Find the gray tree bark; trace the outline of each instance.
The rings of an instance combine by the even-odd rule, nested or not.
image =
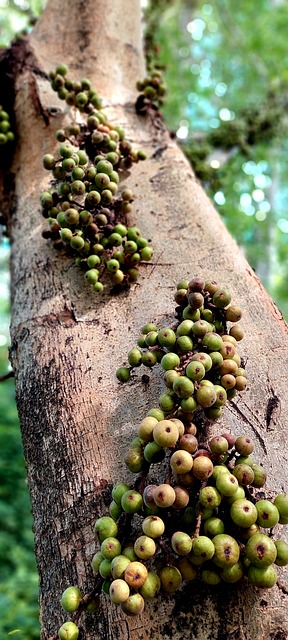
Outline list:
[[[234,301],[243,307],[245,338],[239,350],[247,360],[249,389],[228,406],[214,430],[248,434],[255,440],[257,461],[263,461],[268,473],[268,488],[273,496],[287,486],[287,379],[288,333],[284,320],[224,226],[220,218],[198,184],[187,161],[162,125],[134,114],[135,82],[145,73],[141,41],[140,3],[135,0],[75,0],[71,3],[49,0],[46,10],[28,39],[13,46],[10,58],[15,80],[15,108],[18,143],[9,177],[2,182],[2,208],[6,214],[12,246],[11,265],[12,310],[11,331],[11,359],[15,373],[17,397],[34,519],[35,549],[39,568],[42,639],[47,640],[57,634],[58,627],[67,619],[59,603],[61,593],[69,584],[77,584],[85,594],[93,588],[94,580],[90,564],[96,545],[92,529],[96,518],[106,513],[112,484],[119,480],[134,481],[123,464],[123,453],[147,410],[156,404],[163,387],[158,373],[144,390],[139,377],[123,387],[116,381],[115,370],[125,361],[127,351],[135,345],[141,325],[152,320],[165,326],[174,316],[173,291],[178,280],[198,274],[215,279],[230,289]],[[136,197],[131,218],[154,243],[155,260],[141,269],[141,277],[130,291],[117,295],[94,296],[72,260],[57,253],[41,236],[43,221],[39,213],[39,193],[47,188],[50,180],[42,166],[41,156],[55,148],[55,132],[67,120],[67,110],[54,94],[45,75],[62,61],[68,64],[75,79],[89,77],[106,103],[108,118],[123,125],[135,147],[147,150],[148,160],[133,167],[124,184],[132,188]],[[288,637],[287,602],[287,571],[280,572],[280,584],[265,592],[248,586],[211,588],[191,582],[172,599],[161,598],[147,606],[139,618],[127,618],[102,595],[98,614],[80,618],[81,638],[105,640],[191,639],[196,640],[283,640]]]

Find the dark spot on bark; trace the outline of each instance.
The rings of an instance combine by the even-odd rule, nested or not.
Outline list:
[[[278,413],[280,409],[280,401],[279,397],[275,394],[273,390],[271,390],[272,394],[268,401],[267,405],[266,414],[266,421],[267,431],[271,430],[272,428],[270,425],[273,420],[274,424],[278,416]]]
[[[279,630],[274,633],[274,632],[269,635],[269,639],[272,640],[287,640],[287,636],[286,632],[282,630]]]

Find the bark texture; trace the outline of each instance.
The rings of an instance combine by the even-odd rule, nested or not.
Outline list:
[[[35,545],[40,577],[42,640],[53,637],[66,618],[58,602],[63,588],[76,583],[87,594],[94,584],[90,562],[96,548],[92,529],[95,519],[106,512],[113,481],[133,479],[124,466],[122,454],[146,411],[156,405],[162,386],[159,374],[154,373],[145,389],[139,376],[123,387],[115,380],[115,369],[126,361],[126,352],[134,346],[141,326],[151,320],[166,325],[174,316],[173,291],[178,280],[198,274],[214,278],[231,290],[234,302],[243,306],[245,338],[238,351],[246,358],[250,388],[227,407],[216,429],[251,435],[256,444],[256,457],[268,470],[268,486],[275,494],[287,486],[287,421],[288,409],[287,382],[288,332],[283,318],[253,272],[194,177],[189,164],[160,123],[134,115],[135,81],[143,76],[144,67],[140,34],[140,9],[136,0],[75,0],[71,3],[51,0],[29,39],[14,45],[9,58],[15,79],[15,107],[18,142],[10,175],[2,184],[2,206],[6,213],[12,245],[12,286],[11,357],[16,379],[17,396],[34,518]],[[39,193],[48,187],[49,179],[41,163],[41,156],[55,148],[54,132],[66,122],[67,110],[50,89],[46,74],[63,60],[68,64],[75,79],[89,77],[106,102],[108,118],[124,126],[128,139],[148,152],[148,160],[133,167],[124,184],[132,188],[136,197],[131,218],[155,246],[155,261],[142,269],[139,282],[117,297],[93,294],[72,260],[56,252],[41,236],[43,222],[39,212]],[[102,595],[99,614],[81,618],[81,638],[88,640],[169,640],[283,640],[288,637],[287,602],[287,571],[280,571],[281,586],[265,592],[248,586],[212,588],[190,584],[172,599],[162,598],[147,606],[140,618],[127,618]]]

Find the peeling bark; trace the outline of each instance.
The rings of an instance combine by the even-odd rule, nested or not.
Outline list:
[[[162,388],[159,374],[144,388],[139,377],[122,387],[115,379],[115,369],[125,361],[127,351],[134,346],[141,325],[152,320],[164,325],[173,318],[173,289],[178,280],[198,274],[214,278],[230,289],[235,302],[243,307],[245,338],[238,351],[247,359],[249,389],[225,408],[224,416],[213,429],[249,434],[256,443],[256,457],[268,470],[268,487],[272,496],[287,486],[287,377],[288,331],[285,322],[203,192],[185,158],[162,124],[134,114],[135,81],[143,76],[144,66],[140,35],[140,9],[136,0],[91,0],[62,3],[51,0],[29,39],[14,44],[6,56],[14,94],[18,144],[10,172],[2,183],[1,207],[6,214],[12,246],[11,269],[12,287],[11,354],[34,519],[35,546],[40,578],[42,640],[48,640],[66,619],[59,603],[62,590],[75,583],[86,593],[92,590],[94,582],[90,562],[96,547],[92,529],[95,519],[106,512],[112,484],[118,480],[134,481],[123,465],[123,452],[147,410],[156,404]],[[94,296],[72,260],[58,253],[41,237],[42,219],[39,213],[39,194],[50,183],[40,158],[55,147],[55,132],[67,118],[67,110],[51,90],[46,74],[62,61],[67,62],[75,79],[87,76],[105,99],[110,120],[122,124],[135,147],[146,148],[148,160],[133,167],[124,184],[132,188],[136,196],[131,221],[137,223],[155,247],[155,262],[142,268],[139,283],[117,296]],[[288,635],[287,604],[287,571],[281,570],[281,586],[265,592],[246,585],[216,588],[190,583],[173,598],[156,600],[136,619],[127,618],[102,595],[99,614],[81,618],[81,638],[105,640],[147,640],[154,638],[188,640],[284,640]]]

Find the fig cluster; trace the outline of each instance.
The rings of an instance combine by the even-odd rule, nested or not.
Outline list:
[[[13,131],[12,132],[9,115],[3,108],[1,104],[0,107],[0,145],[5,145],[6,143],[13,142],[15,138]]]
[[[161,69],[154,67],[149,70],[147,75],[143,80],[136,83],[136,89],[140,92],[135,105],[136,111],[139,115],[144,115],[149,111],[158,111],[159,107],[163,104],[166,92],[167,89],[163,79],[163,75]]]
[[[167,390],[159,398],[160,408],[165,415],[173,415],[180,418],[191,419],[196,411],[202,410],[208,418],[215,419],[219,418],[226,401],[234,397],[237,392],[244,391],[247,385],[247,376],[237,349],[238,343],[245,336],[242,327],[238,323],[242,316],[242,311],[239,306],[231,303],[231,296],[227,288],[221,288],[217,281],[205,280],[201,277],[195,277],[190,281],[180,281],[175,294],[177,322],[171,327],[167,326],[160,329],[153,322],[143,327],[136,346],[128,352],[128,365],[118,368],[116,375],[119,381],[124,382],[130,380],[133,370],[143,365],[149,370],[159,363],[164,371],[164,382]]]
[[[128,225],[127,216],[131,211],[134,198],[132,191],[124,187],[118,191],[121,178],[133,163],[146,159],[146,153],[141,150],[135,151],[126,139],[123,128],[109,122],[101,107],[101,100],[87,79],[75,83],[67,77],[67,65],[60,65],[50,75],[52,87],[58,94],[74,111],[74,120],[67,127],[56,132],[56,138],[59,144],[54,154],[45,154],[43,158],[43,167],[52,173],[51,187],[48,191],[42,192],[40,198],[42,214],[48,221],[48,228],[43,231],[43,237],[51,239],[55,248],[61,249],[65,247],[85,273],[85,278],[96,292],[101,292],[104,286],[102,281],[105,274],[113,285],[123,285],[137,281],[140,263],[150,261],[153,255],[153,249],[138,227]],[[82,114],[77,117],[78,110]]]
[[[137,437],[132,441],[130,452],[144,452],[145,465],[133,488],[122,482],[113,486],[109,514],[96,519],[94,531],[100,546],[92,558],[93,571],[103,579],[102,589],[125,614],[133,616],[142,612],[146,603],[160,594],[172,595],[187,581],[199,580],[212,586],[222,582],[233,584],[243,579],[259,588],[272,588],[278,580],[277,566],[288,565],[288,545],[284,540],[272,538],[272,529],[278,524],[288,524],[288,495],[282,492],[273,499],[266,499],[263,489],[266,479],[266,473],[263,467],[255,462],[252,455],[254,447],[252,440],[245,435],[237,437],[227,433],[213,437],[203,445],[198,442],[196,426],[192,423],[185,424],[178,419],[160,419],[149,415],[139,424]],[[149,484],[150,465],[161,462],[165,470],[165,476],[160,484]]]

